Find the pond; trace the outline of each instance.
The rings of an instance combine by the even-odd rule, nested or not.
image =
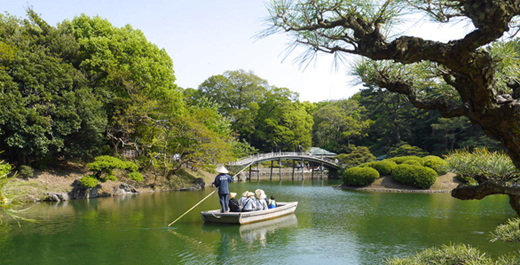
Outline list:
[[[496,257],[516,250],[518,246],[500,242],[490,243],[490,233],[499,224],[515,216],[506,196],[491,196],[481,201],[463,201],[454,199],[448,194],[418,194],[347,191],[334,189],[337,180],[261,180],[231,184],[231,190],[240,194],[246,190],[264,189],[268,196],[275,195],[278,201],[299,201],[295,214],[264,222],[240,226],[204,224],[199,211],[219,208],[218,197],[213,195],[171,227],[166,226],[214,190],[210,187],[202,191],[157,193],[52,203],[35,203],[25,216],[41,220],[35,224],[23,222],[21,229],[16,225],[0,226],[0,264],[245,264],[382,264],[386,257],[411,255],[426,248],[446,244],[469,244]]]

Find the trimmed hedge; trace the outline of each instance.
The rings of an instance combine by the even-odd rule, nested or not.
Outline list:
[[[390,175],[392,171],[397,165],[396,163],[390,160],[386,159],[385,160],[379,161],[370,162],[360,165],[363,166],[367,166],[375,169],[378,171],[380,175]]]
[[[422,166],[421,162],[420,162],[417,160],[406,160],[401,163],[404,164],[419,166]]]
[[[78,182],[82,185],[87,188],[93,188],[97,186],[99,182],[99,180],[95,177],[91,175],[87,175],[79,179]]]
[[[443,159],[440,157],[431,155],[422,158],[423,160],[423,166],[431,168],[436,171],[439,175],[443,175],[447,173],[448,171],[448,163]]]
[[[422,158],[421,158],[417,156],[400,156],[402,157],[397,157],[389,158],[389,160],[390,160],[398,164],[398,165],[404,163],[405,161],[414,160],[419,162],[421,166],[422,164],[423,166],[423,162]]]
[[[380,175],[378,171],[370,167],[354,167],[348,169],[344,171],[342,178],[344,184],[354,186],[366,186],[372,184]]]
[[[403,184],[411,185],[419,188],[426,189],[432,186],[435,182],[437,178],[437,172],[430,168],[421,166],[411,165],[405,164],[401,164],[394,168],[391,175],[394,180]]]
[[[23,165],[19,167],[19,175],[26,179],[28,178],[32,178],[34,175],[34,170],[29,166],[27,165]]]

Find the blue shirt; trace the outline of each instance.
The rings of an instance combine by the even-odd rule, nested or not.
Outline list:
[[[233,178],[230,175],[226,174],[221,174],[217,175],[213,183],[215,186],[219,188],[219,194],[228,194],[229,192],[228,184],[229,182],[233,182]]]

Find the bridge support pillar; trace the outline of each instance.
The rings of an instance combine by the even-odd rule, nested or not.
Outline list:
[[[279,166],[279,178],[281,182],[282,179],[282,166],[281,159],[280,157],[278,162]]]
[[[295,161],[296,160],[292,159],[292,180],[294,180],[295,170]]]
[[[270,180],[272,180],[273,170],[273,160],[271,160],[270,175]]]

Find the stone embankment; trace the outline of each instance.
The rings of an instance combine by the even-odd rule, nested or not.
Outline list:
[[[78,179],[90,173],[85,168],[77,166],[72,168],[71,167],[60,169],[40,171],[36,170],[33,178],[23,179],[17,179],[25,184],[23,186],[27,201],[54,201],[58,202],[76,199],[117,196],[153,192],[178,190],[181,191],[199,190],[205,187],[207,183],[212,181],[210,173],[200,173],[188,172],[188,174],[198,175],[198,177],[192,176],[190,181],[175,177],[175,185],[153,185],[150,183],[136,183],[134,185],[118,181],[108,181],[100,184],[94,188],[88,189],[78,183]]]

